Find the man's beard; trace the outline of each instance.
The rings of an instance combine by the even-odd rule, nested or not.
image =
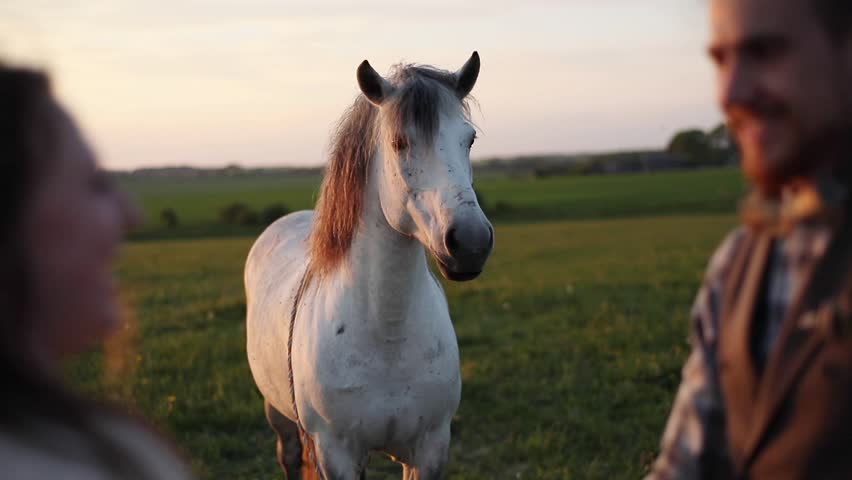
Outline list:
[[[830,128],[822,128],[816,131],[808,132],[790,116],[786,117],[774,116],[768,121],[757,119],[765,125],[771,122],[783,122],[780,135],[786,135],[790,145],[781,147],[783,151],[771,151],[778,145],[759,145],[758,150],[753,151],[740,145],[743,167],[753,184],[765,193],[773,196],[779,193],[782,187],[797,179],[808,178],[827,168],[832,169],[840,162],[847,163],[852,162],[852,123],[848,122],[844,125],[836,125]],[[739,127],[736,117],[732,123],[732,130]]]

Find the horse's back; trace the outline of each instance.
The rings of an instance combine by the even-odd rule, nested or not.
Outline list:
[[[256,240],[247,258],[244,277],[246,290],[247,324],[247,351],[250,367],[256,383],[264,397],[283,414],[292,416],[289,398],[289,381],[286,368],[288,352],[289,317],[297,288],[306,269],[308,254],[308,239],[314,219],[314,211],[301,211],[286,216],[271,224]]]
[[[306,263],[309,236],[314,217],[314,211],[300,211],[285,216],[272,223],[257,239],[250,250],[246,263],[245,272],[245,279],[247,294],[251,295],[250,287],[266,280],[270,275],[274,275],[279,272],[301,267]]]

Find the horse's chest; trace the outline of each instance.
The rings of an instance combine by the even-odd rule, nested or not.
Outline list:
[[[403,337],[354,348],[347,344],[330,345],[327,353],[316,358],[316,380],[325,395],[349,397],[368,397],[388,403],[414,401],[424,398],[424,392],[433,387],[451,387],[459,382],[459,361],[457,345],[454,338],[433,338],[428,341],[418,341]]]
[[[330,342],[319,350],[326,353],[317,356],[311,408],[331,425],[343,425],[353,430],[358,430],[364,441],[379,447],[413,437],[449,420],[458,408],[461,387],[458,350],[454,335],[431,335],[418,338],[406,336],[375,341]]]

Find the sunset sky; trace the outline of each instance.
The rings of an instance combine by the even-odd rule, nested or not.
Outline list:
[[[108,169],[172,165],[219,166],[236,163],[246,166],[315,165],[324,163],[329,131],[358,92],[354,70],[365,57],[383,74],[398,61],[426,63],[455,71],[475,49],[482,55],[482,72],[474,93],[480,105],[473,118],[481,129],[473,158],[539,153],[562,153],[662,147],[676,130],[689,126],[708,128],[720,120],[713,101],[713,73],[703,51],[708,37],[703,0],[471,0],[434,0],[412,3],[377,0],[189,0],[155,1],[89,0],[80,3],[55,0],[5,0],[0,3],[0,58],[46,69],[52,74],[59,95],[80,121]]]

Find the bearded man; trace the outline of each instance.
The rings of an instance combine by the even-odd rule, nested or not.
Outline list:
[[[717,71],[718,101],[741,152],[743,169],[753,189],[742,205],[742,225],[725,239],[711,260],[692,312],[692,352],[683,369],[683,378],[662,440],[662,451],[648,479],[852,479],[852,200],[852,0],[710,0],[711,38],[709,53]]]

